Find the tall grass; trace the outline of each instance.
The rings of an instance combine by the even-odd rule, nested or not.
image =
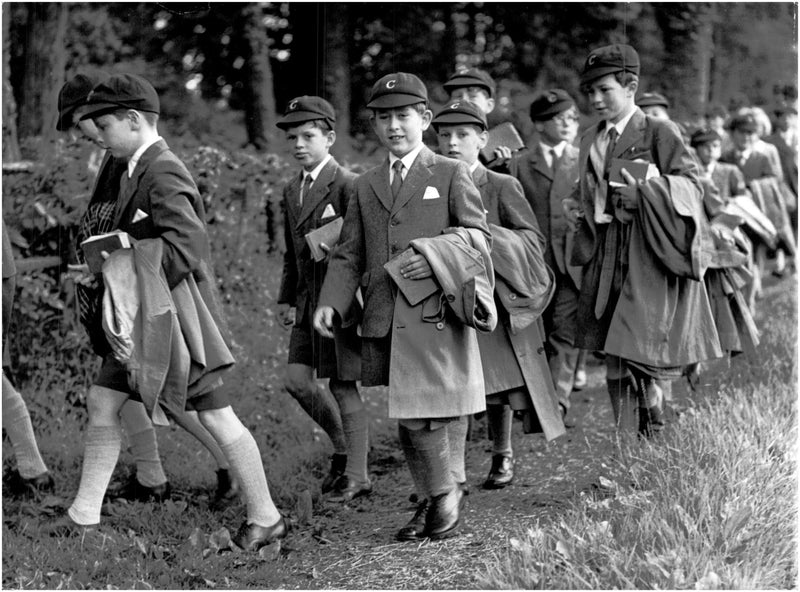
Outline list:
[[[776,297],[777,305],[769,319],[762,320],[764,339],[756,365],[737,360],[708,397],[685,414],[656,443],[622,442],[610,474],[600,479],[602,495],[583,493],[557,524],[534,524],[509,539],[509,544],[490,561],[478,584],[493,589],[738,589],[793,588],[797,586],[797,402],[795,293],[789,291]]]

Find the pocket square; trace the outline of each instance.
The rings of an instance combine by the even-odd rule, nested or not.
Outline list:
[[[429,186],[425,188],[425,192],[423,196],[423,200],[436,199],[440,197],[440,195],[435,187]]]
[[[134,223],[136,223],[147,218],[148,214],[143,211],[142,210],[137,208],[137,209],[134,214],[132,221]]]
[[[322,214],[321,219],[323,219],[337,215],[333,208],[331,204],[327,204]]]

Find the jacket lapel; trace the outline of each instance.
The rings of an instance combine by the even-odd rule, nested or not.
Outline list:
[[[302,172],[298,173],[289,183],[287,187],[286,194],[287,202],[286,206],[292,219],[296,220],[300,214],[300,209],[298,204],[300,188],[302,183]]]
[[[592,171],[596,178],[597,176],[594,167],[590,165],[591,161],[590,152],[593,144],[596,140],[599,130],[600,123],[598,123],[587,130],[587,131],[581,138],[579,154],[580,164],[580,170]]]
[[[389,184],[389,166],[387,157],[379,166],[372,170],[371,174],[370,184],[378,199],[387,211],[391,211],[393,201]]]
[[[150,163],[158,154],[168,149],[167,143],[163,140],[159,140],[148,148],[141,156],[135,168],[131,178],[127,179],[127,169],[123,173],[123,178],[121,182],[120,192],[117,199],[117,205],[115,211],[114,228],[118,227],[122,220],[122,217],[138,188],[139,183]]]
[[[312,185],[308,195],[304,196],[302,207],[298,217],[297,225],[301,224],[311,215],[322,200],[327,196],[329,185],[333,182],[338,164],[332,157],[325,165]]]
[[[488,184],[488,177],[486,169],[484,165],[479,162],[475,170],[472,174],[472,178],[473,182],[479,190],[482,196],[486,193],[481,189]]]
[[[579,156],[573,146],[567,144],[561,158],[558,162],[553,178],[550,195],[558,197],[565,195],[565,191],[569,189],[574,179],[570,179],[567,173],[569,171],[574,170],[575,163]]]
[[[539,143],[531,153],[531,161],[534,169],[551,181],[553,177],[553,172],[548,166],[540,145]]]
[[[637,107],[635,112],[628,123],[620,137],[612,153],[612,157],[618,158],[627,150],[639,141],[643,137],[646,124],[646,117],[642,111]]]
[[[425,187],[427,181],[432,175],[430,168],[434,161],[434,156],[432,151],[424,146],[407,173],[399,192],[390,209],[391,213],[399,210],[410,201],[420,188]]]

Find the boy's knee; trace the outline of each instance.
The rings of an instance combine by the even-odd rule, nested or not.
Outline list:
[[[129,397],[127,394],[107,388],[94,385],[89,390],[87,397],[87,409],[89,417],[89,422],[93,425],[118,425],[120,410]]]
[[[347,414],[358,413],[364,409],[364,404],[354,381],[340,381],[335,379],[331,379],[329,385],[331,392],[336,400],[342,414]]]

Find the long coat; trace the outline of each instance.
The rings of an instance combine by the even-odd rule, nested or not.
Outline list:
[[[578,308],[577,347],[606,352],[651,368],[672,368],[722,356],[705,286],[702,281],[702,242],[708,238],[697,165],[681,138],[680,131],[673,122],[650,119],[638,107],[613,149],[612,157],[645,161],[655,164],[662,177],[649,180],[639,192],[642,201],[629,224],[623,224],[616,215],[611,223],[598,226],[594,220],[594,201],[590,176],[602,183],[606,182],[594,170],[589,157],[590,149],[601,129],[602,123],[587,130],[581,138],[580,159],[582,216],[579,220],[571,263],[585,265]],[[666,239],[680,239],[684,250],[676,264],[681,270],[680,274],[667,270],[659,257],[648,223],[661,216]],[[598,320],[596,310],[601,278],[614,269],[612,293]],[[612,257],[622,257],[621,261],[606,261],[607,240],[611,238],[611,232],[624,239]]]
[[[525,196],[532,208],[541,231],[546,240],[545,262],[561,276],[569,276],[576,287],[580,286],[581,267],[569,265],[569,253],[571,252],[574,233],[569,228],[562,206],[562,200],[576,194],[579,182],[579,151],[573,146],[567,145],[554,170],[549,167],[539,144],[533,148],[520,153],[509,164],[510,174],[519,180],[522,185]]]
[[[467,165],[435,154],[424,146],[408,171],[396,200],[391,197],[388,159],[356,179],[354,197],[347,211],[339,243],[332,256],[320,295],[320,306],[329,305],[341,315],[348,309],[358,286],[362,289],[363,300],[362,337],[364,341],[382,339],[390,335],[394,313],[395,289],[383,265],[407,248],[412,239],[435,237],[449,227],[475,228],[490,237],[480,196],[470,177]],[[362,383],[367,386],[385,383],[388,379],[391,352],[385,349],[374,364],[362,363]]]

